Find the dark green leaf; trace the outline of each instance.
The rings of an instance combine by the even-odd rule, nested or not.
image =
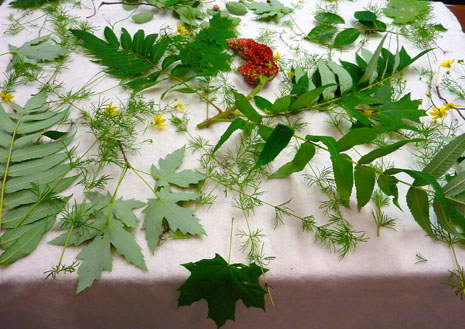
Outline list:
[[[373,21],[377,19],[377,15],[370,11],[358,11],[354,13],[354,17],[359,20],[364,21]]]
[[[236,92],[234,93],[235,101],[236,105],[239,111],[245,115],[249,120],[256,123],[260,123],[262,119],[262,117],[252,106],[247,98],[247,97],[242,94]]]
[[[334,40],[333,45],[333,46],[337,47],[341,47],[353,43],[360,35],[360,31],[354,28],[348,28],[337,34]]]
[[[398,202],[398,188],[397,186],[398,180],[396,177],[389,175],[380,175],[378,178],[378,185],[381,190],[387,195],[389,196],[393,196],[393,203],[401,210],[400,206]]]
[[[367,164],[380,157],[382,157],[393,152],[397,150],[401,147],[408,143],[422,141],[422,139],[412,139],[410,140],[406,140],[400,141],[390,145],[381,147],[372,151],[365,155],[360,158],[358,162],[360,164]]]
[[[255,96],[254,99],[254,101],[257,107],[266,112],[267,111],[271,112],[272,107],[273,105],[271,102],[264,98],[260,96]]]
[[[438,178],[447,172],[457,160],[464,151],[465,153],[465,133],[455,138],[455,139],[450,142],[436,154],[427,166],[423,170],[424,172],[430,174],[433,178]]]
[[[194,263],[181,264],[192,273],[190,276],[178,289],[180,293],[178,300],[178,306],[190,305],[194,302],[203,299],[207,300],[209,310],[208,317],[215,321],[218,328],[224,325],[228,319],[234,320],[235,316],[235,305],[240,298],[246,307],[255,307],[265,309],[265,305],[264,296],[266,292],[257,280],[262,274],[262,270],[266,272],[265,268],[262,269],[253,263],[248,266],[241,264],[229,264],[217,253],[213,259],[204,259]]]
[[[365,127],[363,128],[358,128],[350,130],[347,134],[340,138],[337,142],[340,152],[348,150],[354,146],[362,144],[369,143],[375,139],[377,135],[374,129]]]
[[[317,22],[324,24],[332,25],[333,24],[344,24],[345,22],[343,18],[338,15],[328,12],[323,12],[319,13],[314,17]]]
[[[334,86],[334,84],[328,84],[330,85],[325,85],[312,90],[307,92],[303,94],[294,102],[290,108],[291,111],[299,110],[303,108],[310,107],[318,98],[325,89],[329,87]]]
[[[278,124],[273,130],[273,131],[266,141],[266,143],[255,165],[252,170],[260,167],[267,164],[276,158],[276,157],[289,143],[294,133],[294,129],[282,124]]]
[[[116,36],[112,29],[107,26],[104,30],[104,34],[105,38],[112,47],[117,49],[118,47],[119,49],[120,44],[117,37]]]
[[[329,25],[318,25],[310,31],[306,38],[311,41],[320,42],[321,42],[328,39],[333,37],[336,33],[337,32],[337,28],[333,26]]]
[[[363,207],[369,202],[374,189],[376,176],[373,170],[366,166],[357,165],[354,172],[354,177],[356,189],[357,205],[359,211]]]
[[[270,179],[279,178],[284,178],[290,176],[292,173],[302,171],[305,167],[308,162],[312,159],[315,153],[315,147],[310,143],[306,142],[301,144],[293,160],[280,167],[276,172],[269,176]]]
[[[426,192],[417,188],[415,185],[409,188],[406,196],[407,204],[415,220],[430,236],[434,237],[435,235],[432,230],[431,225],[429,213],[429,205],[428,196]]]
[[[276,113],[278,113],[287,112],[291,104],[291,96],[287,95],[289,96],[284,96],[277,99],[275,101],[272,106],[271,112]]]
[[[68,133],[69,132],[65,132],[53,130],[50,130],[43,133],[42,134],[42,135],[47,137],[53,140],[57,140],[59,139]]]
[[[212,153],[213,154],[227,141],[232,134],[234,132],[239,129],[243,128],[247,122],[240,118],[236,118],[229,126],[227,129],[220,138],[220,139],[213,150]]]

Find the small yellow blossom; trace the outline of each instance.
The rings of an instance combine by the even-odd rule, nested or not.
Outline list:
[[[162,119],[162,115],[161,113],[159,114],[155,114],[153,118],[154,120],[153,125],[158,127],[161,128],[166,126],[167,125],[163,123],[167,121],[167,119]]]
[[[277,51],[274,57],[274,60],[277,61],[280,59],[280,53],[278,52]]]
[[[455,59],[451,59],[453,60],[447,60],[442,62],[441,66],[443,67],[450,68],[453,63],[454,63]]]
[[[175,107],[182,111],[185,111],[185,109],[182,104],[178,103]]]
[[[117,106],[113,106],[112,102],[110,102],[104,109],[104,113],[108,114],[112,116],[116,116],[118,113]]]
[[[184,25],[180,24],[178,24],[177,27],[177,33],[181,35],[189,35],[190,33],[185,27]]]
[[[437,121],[437,119],[441,119],[448,115],[447,114],[450,108],[445,108],[443,105],[439,108],[433,106],[433,111],[428,113],[432,115],[434,121]]]
[[[295,76],[295,72],[290,71],[286,73],[289,75],[290,76]]]
[[[422,102],[423,104],[423,99],[419,99],[417,100],[421,106]]]
[[[429,92],[427,92],[426,95],[428,98],[431,98],[431,93]]]
[[[374,109],[362,109],[363,114],[368,115],[366,116],[371,116],[375,111]]]
[[[5,94],[2,90],[0,93],[0,97],[4,102],[8,103],[15,97],[11,94]]]
[[[460,106],[453,103],[444,103],[445,110],[448,111],[453,108],[460,107]]]

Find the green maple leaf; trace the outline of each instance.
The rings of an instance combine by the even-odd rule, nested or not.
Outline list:
[[[388,7],[383,9],[384,14],[389,17],[393,18],[395,24],[406,24],[415,21],[416,17],[421,16],[428,13],[430,9],[427,1],[409,0],[390,0]]]
[[[235,305],[240,298],[246,307],[255,307],[265,309],[265,305],[264,296],[266,292],[258,282],[258,278],[263,274],[261,268],[253,263],[249,266],[242,264],[229,264],[217,253],[213,259],[204,259],[194,263],[181,264],[192,273],[190,276],[178,290],[180,293],[178,300],[178,306],[190,305],[198,300],[203,299],[207,300],[209,310],[208,315],[216,324],[218,328],[225,324],[228,319],[235,320]],[[268,269],[262,269],[266,272]]]
[[[247,5],[249,9],[251,9],[257,15],[261,17],[258,19],[265,20],[276,19],[277,21],[287,14],[291,13],[293,10],[290,8],[286,7],[280,2],[276,0],[270,0],[266,2],[257,2],[255,1]]]
[[[64,48],[54,43],[50,42],[50,35],[40,37],[33,40],[25,43],[19,48],[11,45],[9,45],[9,49],[14,55],[7,69],[11,69],[14,63],[19,61],[33,65],[37,65],[41,62],[47,61],[51,61],[63,56],[67,55],[68,51]]]
[[[201,196],[196,193],[171,193],[169,188],[163,187],[158,193],[158,199],[149,199],[147,207],[142,211],[145,215],[145,219],[142,228],[146,230],[146,238],[150,248],[153,253],[158,244],[159,239],[164,230],[163,222],[165,219],[171,231],[178,230],[184,234],[205,234],[204,229],[198,221],[193,210],[179,206],[177,203],[181,201],[189,201],[197,199]]]
[[[157,186],[163,187],[164,186],[168,186],[169,184],[173,184],[177,186],[187,188],[191,184],[196,184],[205,179],[205,177],[201,174],[188,169],[178,172],[174,172],[181,164],[184,158],[185,146],[177,150],[172,153],[167,155],[165,159],[159,159],[159,168],[152,164],[151,173],[156,177],[157,181]]]
[[[110,240],[106,237],[98,236],[90,243],[85,247],[82,250],[77,256],[77,258],[83,260],[78,270],[78,285],[76,293],[77,294],[91,286],[94,281],[100,279],[103,270],[107,270],[111,271],[112,267],[112,258],[110,250]]]

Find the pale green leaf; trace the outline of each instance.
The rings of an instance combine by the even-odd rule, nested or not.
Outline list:
[[[124,257],[127,261],[144,270],[148,270],[147,269],[144,258],[140,246],[136,242],[132,234],[125,230],[121,222],[115,220],[111,220],[108,229],[108,233],[111,244],[115,247],[116,251],[119,255]]]
[[[136,14],[131,17],[133,21],[137,23],[138,24],[142,24],[150,21],[153,19],[154,13],[150,12],[141,12],[143,13]]]
[[[321,78],[321,84],[324,85],[330,85],[334,84],[334,86],[331,86],[325,89],[322,94],[323,94],[323,99],[325,100],[329,100],[334,98],[335,97],[335,93],[337,89],[335,75],[321,59],[317,63],[317,68]]]
[[[342,67],[331,61],[326,62],[326,64],[336,75],[338,79],[339,84],[340,92],[343,93],[351,89],[353,84],[352,78],[348,72]]]
[[[10,177],[32,175],[41,175],[45,171],[51,168],[64,161],[68,157],[66,153],[60,152],[51,155],[43,158],[32,160],[27,161],[11,165],[8,170],[8,174]],[[4,174],[2,170],[0,170],[0,174]],[[28,179],[33,180],[33,178],[31,177]]]
[[[62,164],[40,173],[39,175],[31,176],[27,176],[15,177],[8,180],[5,185],[5,192],[10,193],[18,191],[23,189],[27,189],[31,188],[33,183],[43,185],[54,181],[60,177],[65,175],[69,172],[71,168],[69,164]]]

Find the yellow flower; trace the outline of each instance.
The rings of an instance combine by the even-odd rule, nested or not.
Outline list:
[[[108,114],[112,116],[116,116],[118,113],[117,106],[113,106],[112,102],[110,102],[104,109],[104,113]]]
[[[445,103],[444,106],[446,111],[448,111],[453,108],[460,107],[460,106],[453,103]]]
[[[178,103],[175,107],[182,111],[185,111],[185,109],[182,104]]]
[[[280,53],[278,52],[277,51],[274,57],[274,60],[277,61],[280,59]]]
[[[166,126],[167,125],[163,123],[166,122],[167,119],[163,119],[162,116],[161,112],[160,114],[155,114],[153,118],[154,120],[153,125],[158,127],[161,128]]]
[[[177,33],[181,35],[189,35],[190,33],[182,24],[178,24],[177,27]]]
[[[8,103],[15,97],[11,94],[5,94],[2,90],[0,93],[0,97],[4,102]]]
[[[453,60],[447,60],[442,62],[441,66],[448,68],[450,68],[453,63],[454,63],[455,59],[451,59]]]
[[[286,73],[290,76],[295,76],[295,72],[294,72],[291,71]]]
[[[429,92],[427,92],[426,95],[428,98],[431,98],[431,93]]]
[[[442,106],[439,108],[433,106],[433,111],[428,113],[431,114],[433,118],[432,118],[435,122],[437,119],[441,119],[445,117],[450,108],[445,108],[447,107]]]
[[[363,114],[364,114],[368,116],[372,115],[375,111],[374,109],[362,109]]]

